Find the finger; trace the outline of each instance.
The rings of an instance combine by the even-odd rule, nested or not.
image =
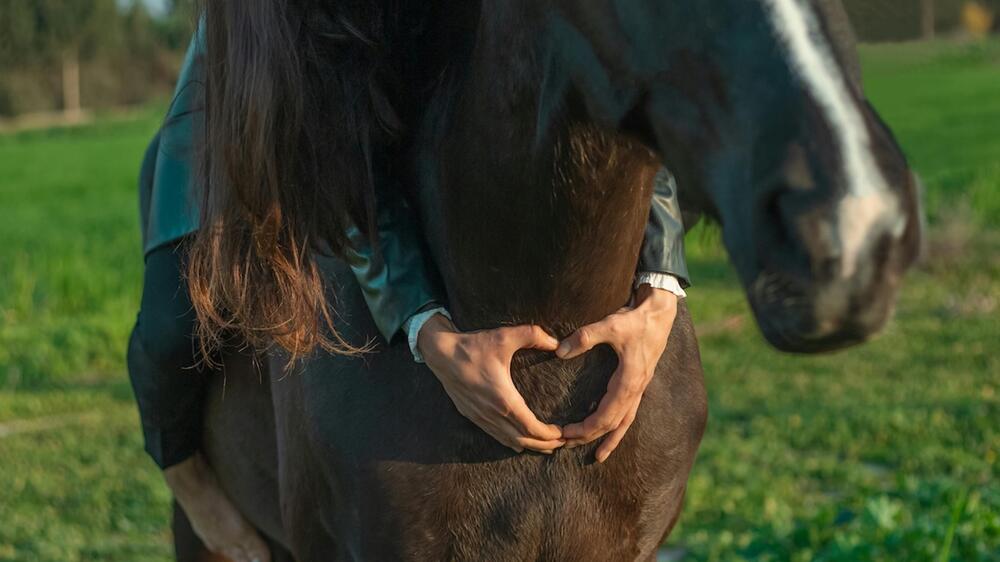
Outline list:
[[[651,373],[647,372],[644,360],[634,354],[623,354],[620,359],[619,367],[609,381],[606,393],[628,401],[642,394],[651,379]]]
[[[610,343],[611,331],[610,322],[606,319],[596,323],[581,327],[559,344],[556,354],[559,358],[565,360],[574,358],[587,352],[597,345],[603,343]]]
[[[563,428],[563,437],[570,448],[591,442],[617,428],[630,410],[634,403],[634,397],[628,392],[633,386],[621,384],[621,380],[626,378],[627,363],[623,361],[609,383],[608,390],[600,402],[596,411],[581,422],[569,425]]]
[[[562,447],[565,443],[561,438],[548,440],[525,437],[522,435],[516,426],[506,419],[501,418],[497,420],[484,422],[490,427],[490,431],[498,441],[519,453],[529,450],[541,453],[550,454],[556,449]]]
[[[499,418],[493,425],[503,433],[506,441],[516,443],[518,448],[547,454],[565,445],[565,441],[561,437],[561,430],[556,428],[559,433],[558,437],[551,439],[544,439],[525,436],[513,421],[508,418]]]
[[[566,442],[565,447],[568,449],[573,449],[596,441],[613,431],[619,426],[624,418],[624,416],[619,419],[610,418],[613,422],[606,419],[599,419],[593,422],[584,421],[579,424],[577,429],[570,426],[565,427],[563,432],[575,435],[574,437],[565,437]]]
[[[502,426],[487,418],[482,416],[478,416],[475,418],[470,418],[477,426],[502,445],[519,453],[523,452],[524,448],[519,445],[516,439],[516,432],[503,428]]]
[[[596,411],[581,422],[569,425],[563,428],[563,437],[566,441],[566,447],[572,448],[592,442],[612,431],[620,425],[628,410],[628,405],[612,401],[605,402],[607,395]]]
[[[530,409],[522,396],[511,382],[504,399],[508,407],[506,417],[514,426],[517,430],[519,435],[537,440],[548,441],[561,440],[563,436],[562,431],[558,426],[541,422]]]
[[[221,554],[225,557],[233,562],[248,562],[242,549],[238,546],[231,546],[221,549],[221,552],[217,551],[213,551]]]
[[[546,351],[555,351],[559,345],[559,340],[552,336],[539,326],[535,325],[525,325],[501,329],[503,335],[512,352],[522,349],[534,349]]]
[[[639,403],[636,404],[618,427],[608,435],[598,448],[595,455],[597,462],[604,463],[619,445],[634,421],[638,410]]]
[[[562,439],[556,440],[544,441],[521,437],[516,440],[519,446],[523,447],[525,449],[545,454],[552,454],[556,449],[563,447],[565,443]]]
[[[461,402],[455,402],[455,404],[460,414],[481,430],[486,433],[502,445],[520,453],[524,450],[519,447],[514,439],[508,437],[508,432],[502,431],[500,427],[495,423],[497,416],[491,417],[485,414],[475,406]]]
[[[260,536],[255,533],[244,547],[248,557],[251,562],[271,562],[270,552],[269,548]]]

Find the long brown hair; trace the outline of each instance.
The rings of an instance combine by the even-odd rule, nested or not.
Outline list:
[[[227,338],[234,335],[260,350],[276,342],[294,357],[320,347],[332,352],[349,353],[358,351],[335,332],[324,280],[316,261],[317,254],[343,255],[350,245],[345,233],[352,223],[374,239],[373,155],[390,141],[399,125],[380,85],[383,68],[386,7],[377,1],[283,0],[210,0],[203,9],[205,108],[204,137],[200,143],[199,181],[204,192],[202,227],[191,244],[188,271],[192,299],[198,318],[198,334],[205,360]]]

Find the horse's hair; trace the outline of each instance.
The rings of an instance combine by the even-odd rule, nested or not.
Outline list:
[[[225,338],[234,335],[261,350],[275,342],[296,356],[320,347],[333,352],[357,352],[334,331],[323,278],[316,263],[317,254],[343,255],[350,245],[345,232],[352,223],[375,239],[373,159],[396,137],[400,124],[385,92],[387,39],[395,14],[387,1],[342,0],[212,0],[204,5],[205,127],[199,146],[198,180],[203,191],[202,226],[190,247],[189,284],[198,320],[198,335],[205,361]]]

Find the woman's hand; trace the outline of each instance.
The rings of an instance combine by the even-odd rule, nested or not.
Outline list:
[[[582,327],[560,344],[556,355],[563,359],[570,359],[586,352],[599,344],[609,344],[619,356],[618,368],[609,381],[608,390],[595,412],[582,422],[565,426],[563,436],[570,448],[591,442],[603,436],[608,435],[596,451],[597,461],[603,463],[620,443],[635,418],[643,393],[651,380],[658,362],[665,348],[677,311],[677,296],[668,291],[643,285],[636,290],[634,307],[623,308],[599,322]]]
[[[169,488],[189,519],[192,529],[210,551],[225,557],[233,562],[271,562],[270,549],[255,529],[244,517],[224,492],[213,469],[204,460],[199,453],[165,470],[164,476]]]
[[[514,385],[510,373],[510,364],[515,353],[522,348],[554,351],[560,343],[538,326],[522,326],[467,333],[458,332],[450,321],[442,315],[436,315],[423,326],[419,333],[417,345],[427,364],[444,387],[460,413],[501,443],[518,452],[528,449],[548,454],[563,445],[562,432],[558,426],[543,423],[533,414]]]

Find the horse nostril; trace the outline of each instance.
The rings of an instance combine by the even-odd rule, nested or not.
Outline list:
[[[760,237],[758,243],[762,249],[767,249],[763,254],[766,261],[773,261],[777,258],[787,258],[794,245],[794,219],[784,212],[781,200],[782,188],[773,188],[760,208],[758,233]]]
[[[803,218],[807,215],[808,206],[804,198],[791,187],[783,183],[776,190],[771,199],[769,210],[773,221],[782,232],[782,238],[786,241],[788,248],[799,251],[803,250],[804,224]]]

